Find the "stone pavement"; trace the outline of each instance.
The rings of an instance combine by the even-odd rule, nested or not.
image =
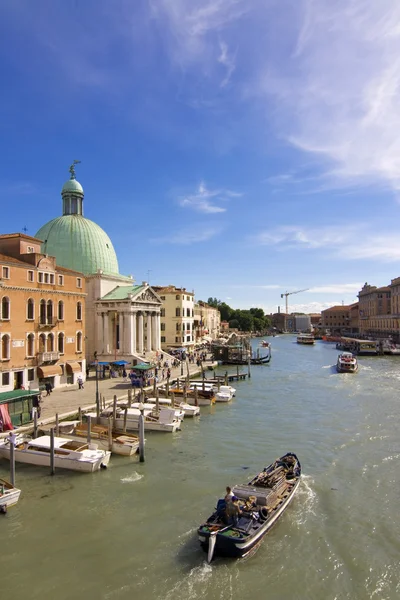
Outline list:
[[[50,396],[46,396],[46,391],[42,392],[41,413],[39,424],[55,418],[56,412],[60,416],[68,413],[77,412],[78,408],[86,408],[95,406],[96,398],[96,381],[94,377],[90,377],[84,384],[84,389],[79,390],[77,384],[66,388],[57,388],[53,390]],[[98,379],[98,386],[100,397],[104,396],[107,401],[112,401],[114,395],[117,395],[118,399],[123,399],[127,397],[128,390],[132,388],[129,378],[125,383],[122,377],[116,378]],[[189,372],[191,377],[201,374],[201,369],[195,364],[189,364]],[[171,370],[171,380],[176,379],[181,376],[181,367],[173,367]],[[202,364],[207,376],[207,370],[209,366],[216,366],[216,363],[209,359]],[[185,363],[183,371],[183,376],[187,376],[187,368]],[[165,378],[159,385],[167,383]],[[212,373],[208,370],[208,378]],[[137,394],[138,388],[133,388]]]

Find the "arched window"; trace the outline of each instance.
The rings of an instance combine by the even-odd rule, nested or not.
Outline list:
[[[81,302],[77,302],[76,311],[76,320],[81,321],[82,319],[82,304]]]
[[[5,360],[10,358],[10,335],[6,334],[2,336],[1,343],[1,357],[4,361]]]
[[[77,332],[76,338],[76,342],[77,352],[82,352],[82,332]]]
[[[58,352],[61,354],[65,353],[64,352],[64,335],[63,333],[59,333],[58,336]]]
[[[10,302],[9,298],[5,296],[5,297],[2,298],[1,309],[1,316],[2,320],[9,320],[10,318]]]
[[[40,302],[40,324],[45,325],[46,323],[46,301],[42,299]]]
[[[34,334],[32,333],[28,335],[27,340],[27,356],[30,357],[34,356],[35,352],[34,351]]]
[[[50,300],[48,300],[47,305],[47,324],[52,324],[53,322],[53,302]]]
[[[63,321],[64,319],[64,305],[63,301],[59,301],[58,304],[58,320]]]
[[[39,337],[39,352],[42,353],[46,351],[46,338],[45,334],[41,333]]]
[[[30,320],[34,320],[34,300],[31,298],[29,298],[27,302],[27,319]]]
[[[50,333],[47,338],[47,352],[54,352],[54,334],[52,333]]]

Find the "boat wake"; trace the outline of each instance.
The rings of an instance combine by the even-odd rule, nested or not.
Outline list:
[[[178,539],[180,539],[188,537],[192,535],[193,535],[193,533],[197,531],[197,527],[193,527],[193,528],[182,534],[178,536]]]
[[[177,583],[173,588],[166,593],[165,600],[184,600],[204,597],[204,593],[207,588],[205,586],[211,578],[213,569],[205,560],[202,564],[191,569],[188,575]]]
[[[312,488],[314,481],[311,476],[302,475],[301,479],[301,483],[298,489],[297,498],[293,503],[293,508],[295,508],[294,514],[294,518],[297,525],[304,525],[307,519],[310,514],[316,516],[315,506],[317,499],[317,494]]]
[[[133,472],[132,474],[126,477],[120,479],[121,483],[133,483],[143,478],[143,475],[138,474],[137,472]]]

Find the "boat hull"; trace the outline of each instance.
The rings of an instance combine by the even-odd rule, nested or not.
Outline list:
[[[55,454],[54,461],[55,467],[70,470],[88,473],[95,472],[108,465],[111,453],[109,452],[104,452],[104,455],[93,461],[77,460],[79,459],[64,457],[59,457]],[[15,461],[32,465],[50,467],[50,454],[45,454],[44,452],[31,450],[27,451],[15,448]],[[0,447],[0,456],[1,456],[9,460],[10,451],[5,447]]]
[[[172,423],[148,422],[146,421],[144,426],[146,431],[158,431],[162,432],[173,433],[179,430],[181,425],[181,421],[176,421]],[[139,427],[139,421],[128,419],[126,423],[126,431],[138,431]],[[124,418],[117,417],[115,421],[115,427],[122,430],[124,427]],[[108,425],[108,417],[100,417],[100,424],[106,426]]]
[[[16,505],[19,499],[21,492],[21,490],[12,486],[10,483],[4,480],[0,479],[0,509],[7,509],[12,506]]]

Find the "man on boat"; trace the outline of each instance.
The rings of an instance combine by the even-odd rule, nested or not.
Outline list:
[[[231,500],[234,495],[231,489],[231,487],[227,486],[226,489],[226,494],[224,498],[225,502],[231,501]]]
[[[236,526],[240,517],[242,513],[240,509],[238,499],[236,496],[232,496],[230,500],[226,504],[226,515],[228,520],[228,524],[232,524]]]

